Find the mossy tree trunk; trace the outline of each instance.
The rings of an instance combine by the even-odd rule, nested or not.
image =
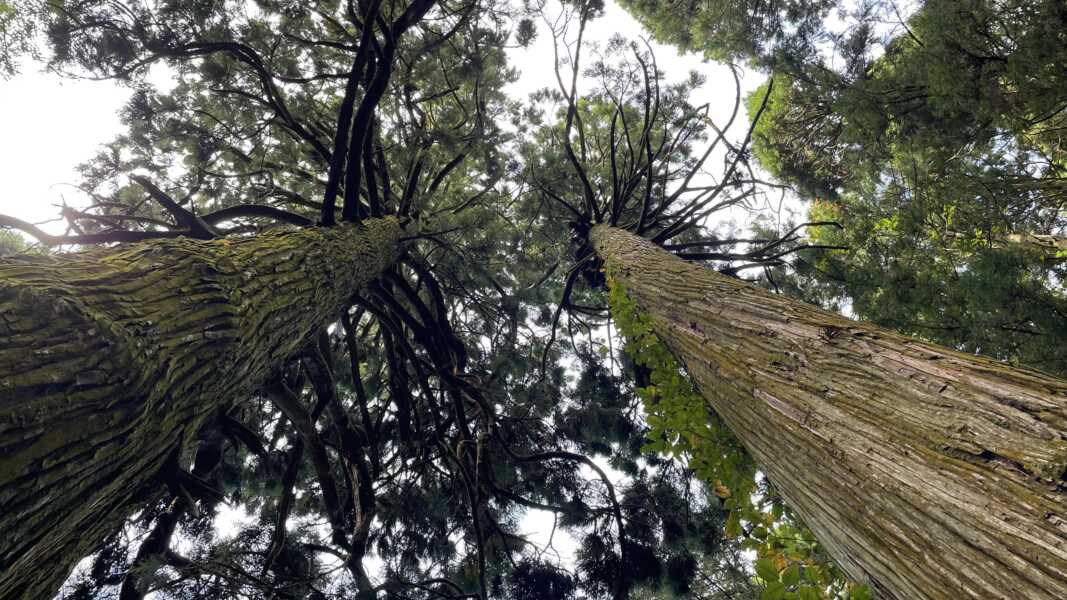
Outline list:
[[[774,294],[675,257],[626,231],[599,225],[592,230],[591,242],[614,278],[652,319],[654,330],[687,369],[707,401],[754,456],[763,471],[852,579],[870,584],[878,597],[902,599],[1019,598],[1067,598],[1067,481],[1067,381],[916,341]]]
[[[173,451],[188,447],[203,422],[222,404],[240,400],[307,343],[308,336],[335,319],[354,291],[392,264],[399,253],[402,229],[395,219],[374,219],[361,225],[274,232],[247,238],[204,241],[175,238],[53,256],[9,258],[0,263],[0,598],[49,598],[76,562],[123,522]]]

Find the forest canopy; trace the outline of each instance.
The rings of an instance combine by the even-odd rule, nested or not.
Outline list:
[[[0,598],[465,598],[737,598],[1008,597],[1067,584],[1044,564],[1067,564],[1058,513],[1067,461],[1067,332],[1064,127],[1067,117],[1067,7],[1057,0],[939,2],[666,2],[620,1],[656,40],[728,65],[727,113],[696,100],[707,81],[701,73],[667,73],[648,39],[588,38],[620,9],[599,1],[386,0],[129,2],[0,0],[0,73],[17,78],[17,59],[36,55],[63,76],[112,80],[131,89],[119,134],[78,167],[84,203],[61,207],[62,234],[0,214],[0,538]],[[552,51],[553,78],[525,98],[508,94],[522,74],[509,58],[536,43]],[[933,567],[914,561],[938,544],[959,555]],[[929,548],[897,534],[903,522],[930,534]],[[968,551],[1012,566],[997,570],[971,567]],[[966,490],[960,527],[946,497]],[[931,479],[892,484],[909,467]],[[1022,542],[989,541],[1011,526]],[[978,531],[983,541],[964,543],[960,529]],[[981,520],[1002,501],[1003,521]],[[746,95],[743,77],[766,80]],[[172,86],[152,84],[163,69]]]

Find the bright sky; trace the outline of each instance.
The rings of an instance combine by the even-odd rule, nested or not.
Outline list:
[[[77,181],[75,166],[89,158],[105,143],[113,139],[121,131],[117,113],[130,96],[130,91],[113,83],[66,79],[41,72],[41,65],[23,62],[22,73],[9,81],[0,80],[0,193],[0,213],[37,223],[58,216],[57,205],[65,201],[76,205],[82,202],[82,194],[68,185]],[[729,69],[724,66],[704,62],[696,55],[680,55],[674,48],[652,44],[660,69],[671,82],[687,77],[692,69],[706,76],[707,82],[692,100],[694,104],[710,103],[712,117],[721,125],[728,117],[734,101],[734,84]],[[521,79],[508,90],[513,96],[525,97],[531,91],[547,86],[555,87],[552,59],[552,38],[541,23],[536,41],[528,49],[514,49],[510,55],[511,63],[523,73]],[[591,23],[585,32],[589,45],[583,51],[583,65],[589,65],[591,43],[604,43],[615,33],[639,41],[645,34],[637,22],[612,2],[608,2],[605,16]],[[527,534],[542,546],[546,542],[552,527],[551,516],[531,514],[522,524]],[[572,561],[573,540],[557,530],[553,541],[565,563]],[[757,87],[763,79],[759,73],[744,72],[742,81],[744,94]],[[243,511],[236,507],[220,514],[223,522],[243,519]],[[744,114],[740,118],[733,140],[743,134]],[[54,233],[64,232],[60,223],[45,228]]]
[[[95,153],[99,145],[112,139],[120,129],[117,111],[129,96],[129,91],[108,82],[77,81],[39,72],[40,66],[24,63],[21,74],[7,81],[0,80],[0,188],[0,213],[35,222],[56,217],[58,212],[54,205],[66,199],[73,204],[80,193],[62,184],[76,182],[74,167]]]
[[[705,62],[698,54],[682,54],[673,47],[652,42],[652,46],[659,68],[671,83],[685,78],[690,71],[697,71],[707,78],[707,84],[692,97],[692,104],[710,103],[712,115],[727,118],[734,102],[734,84],[728,68],[717,63]],[[522,78],[507,90],[513,95],[520,96],[546,86],[557,87],[553,67],[553,53],[552,38],[543,23],[539,23],[538,36],[528,49],[513,49],[510,54],[511,62],[522,71]],[[608,1],[604,16],[590,23],[585,33],[587,44],[583,49],[581,60],[583,68],[590,64],[593,45],[598,43],[604,45],[610,37],[617,34],[627,39],[637,41],[649,37],[638,22],[614,2]],[[744,94],[753,90],[764,80],[761,74],[754,72],[745,72],[742,81]],[[547,12],[550,16],[559,13],[550,8]]]

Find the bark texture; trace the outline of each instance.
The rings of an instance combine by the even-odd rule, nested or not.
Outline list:
[[[1063,474],[1067,465],[1067,381],[962,353],[881,330],[755,287],[675,257],[624,230],[597,225],[590,235],[594,247],[614,278],[652,318],[655,331],[690,373],[703,396],[756,458],[758,464],[852,579],[870,584],[878,597],[900,599],[1019,598],[1067,598],[1067,493]]]
[[[248,238],[199,241],[180,237],[56,256],[7,258],[0,268],[0,598],[49,598],[77,562],[126,518],[173,451],[188,448],[202,422],[222,403],[241,399],[308,341],[308,336],[334,319],[354,291],[392,264],[399,253],[402,228],[395,219],[374,219],[357,226],[279,231]]]

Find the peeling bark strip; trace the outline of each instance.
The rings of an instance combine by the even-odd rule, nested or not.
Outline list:
[[[880,599],[1067,598],[1067,493],[1063,477],[1067,462],[1067,381],[910,339],[768,292],[675,257],[624,230],[597,225],[590,239],[612,274],[652,318],[654,329],[693,377],[703,395],[755,457],[759,465],[851,578],[869,583]]]
[[[395,219],[373,219],[358,227],[315,228],[269,233],[250,238],[200,241],[183,238],[159,240],[49,257],[21,257],[0,262],[0,598],[49,598],[77,562],[123,521],[138,495],[177,445],[191,441],[202,421],[222,402],[239,399],[306,343],[307,336],[335,318],[352,293],[393,263],[399,253],[402,229]]]

